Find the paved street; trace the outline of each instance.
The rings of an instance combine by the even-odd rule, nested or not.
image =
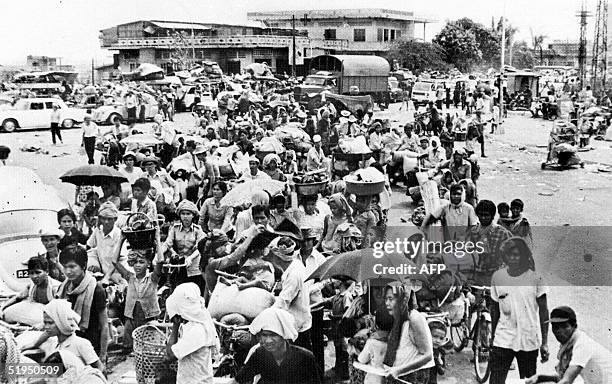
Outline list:
[[[488,158],[480,160],[482,177],[479,181],[479,198],[498,202],[521,198],[525,203],[525,215],[534,227],[536,242],[535,256],[538,270],[542,272],[550,285],[549,307],[566,304],[577,310],[579,327],[612,350],[612,334],[610,318],[612,314],[608,301],[612,294],[610,281],[612,274],[612,237],[610,233],[612,218],[609,213],[609,199],[612,186],[612,173],[598,171],[598,163],[612,164],[612,149],[609,142],[592,142],[594,150],[579,154],[587,163],[586,167],[563,171],[542,171],[539,166],[546,156],[545,148],[551,123],[538,119],[531,119],[528,114],[514,113],[505,121],[505,135],[490,135],[486,144]],[[10,164],[28,167],[39,173],[45,182],[56,187],[69,202],[74,199],[74,186],[60,183],[58,176],[70,168],[86,163],[85,157],[78,154],[81,134],[79,128],[63,132],[65,145],[55,147],[50,144],[50,132],[43,131],[0,134],[0,142],[12,148]],[[475,382],[469,360],[472,351],[468,348],[465,352],[447,357],[449,368],[447,374],[438,382],[447,384]],[[392,207],[389,226],[413,225],[400,222],[400,217],[409,218],[412,206],[399,188],[392,198]],[[551,351],[551,361],[545,365],[545,370],[553,370],[558,345],[551,332],[549,336]],[[25,145],[40,146],[50,154],[29,153],[18,150]],[[188,113],[177,116],[177,124],[192,124],[192,118]],[[592,261],[585,262],[585,252],[593,255]],[[391,110],[396,110],[399,105],[393,105]],[[398,120],[402,119],[401,113],[397,113]],[[124,366],[116,372],[124,371]]]

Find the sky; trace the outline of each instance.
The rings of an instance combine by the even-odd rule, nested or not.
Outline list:
[[[266,0],[226,0],[222,2],[211,0],[11,0],[3,4],[3,18],[0,24],[0,65],[24,65],[28,54],[62,57],[62,64],[84,64],[94,60],[97,65],[112,63],[112,52],[99,48],[99,30],[119,24],[144,19],[199,22],[214,22],[239,23],[245,21],[247,11],[349,8],[382,8],[412,11],[419,15],[436,19],[438,23],[427,26],[426,38],[430,40],[443,26],[445,21],[468,17],[489,26],[493,16],[498,20],[504,12],[511,25],[518,27],[518,38],[531,42],[531,33],[547,35],[549,39],[579,39],[579,25],[575,15],[583,0],[365,0],[312,0],[308,1]],[[593,17],[589,20],[588,39],[592,40],[595,21]],[[596,0],[586,0],[588,10],[595,11]],[[417,37],[422,37],[422,29],[418,27]]]

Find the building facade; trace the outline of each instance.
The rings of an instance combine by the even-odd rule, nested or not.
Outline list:
[[[254,21],[244,25],[174,22],[150,20],[127,23],[100,31],[101,48],[117,51],[114,57],[115,66],[126,72],[135,70],[141,62],[155,64],[170,72],[190,67],[190,63],[206,61],[213,61],[218,63],[225,73],[238,73],[251,63],[266,63],[275,71],[281,73],[285,72],[290,73],[293,59],[292,39],[292,30],[280,28],[270,28],[263,23]],[[308,37],[303,33],[297,33],[295,38],[296,44],[296,65],[303,64],[305,49],[308,45]]]
[[[424,38],[425,34],[425,26],[435,20],[415,16],[413,12],[384,9],[337,9],[331,10],[274,11],[268,12],[248,12],[247,19],[254,21],[264,21],[271,27],[291,29],[295,17],[295,29],[306,32],[309,38],[309,50],[306,56],[311,57],[324,53],[333,54],[370,54],[383,55],[389,48],[390,43],[401,38],[407,39]]]
[[[50,57],[46,56],[42,56],[28,55],[26,59],[26,64],[27,70],[34,71],[74,71],[74,66],[70,65],[61,65],[61,58]]]

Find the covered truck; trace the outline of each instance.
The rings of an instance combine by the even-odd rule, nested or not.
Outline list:
[[[294,90],[295,98],[301,103],[307,103],[310,95],[319,93],[326,90],[338,95],[371,95],[375,102],[380,102],[387,99],[388,91],[388,80],[390,69],[388,61],[381,57],[370,55],[322,55],[313,58],[310,63],[309,71],[310,75],[306,77],[303,84],[296,86]]]

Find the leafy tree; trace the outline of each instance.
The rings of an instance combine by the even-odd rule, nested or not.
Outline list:
[[[532,68],[534,64],[534,60],[533,53],[527,42],[523,41],[517,41],[513,46],[513,58],[512,65],[517,68],[525,69],[528,68]]]
[[[449,69],[450,65],[445,62],[446,53],[442,47],[434,43],[422,42],[411,40],[399,40],[394,42],[387,54],[387,59],[391,62],[396,59],[402,68],[407,68],[417,75],[424,70],[438,70],[443,71]]]
[[[448,22],[446,25],[435,38],[433,42],[439,45],[445,50],[447,62],[454,65],[461,71],[466,72],[476,65],[480,64],[482,57],[482,53],[479,47],[474,31],[464,27],[463,21],[468,19],[464,19],[453,22]]]

